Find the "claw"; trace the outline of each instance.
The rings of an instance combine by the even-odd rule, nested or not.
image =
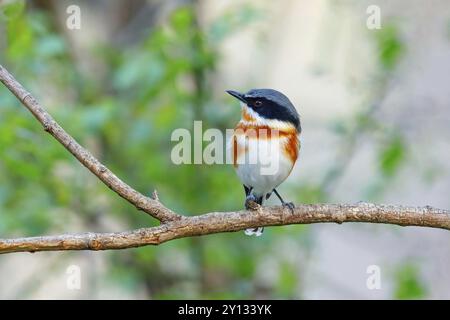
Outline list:
[[[294,209],[295,207],[294,203],[290,202],[285,202],[281,205],[285,208],[288,207],[292,214],[294,213]]]

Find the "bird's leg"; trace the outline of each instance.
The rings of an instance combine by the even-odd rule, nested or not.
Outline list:
[[[295,206],[292,202],[285,202],[280,195],[276,189],[273,189],[273,191],[280,200],[282,204],[283,207],[286,207],[290,209],[292,213],[293,213]]]
[[[250,192],[251,192],[252,188],[248,187],[245,185],[243,185],[245,191],[246,197],[249,196]]]
[[[263,202],[264,198],[264,196],[257,197],[251,193],[251,188],[250,190],[250,194],[247,196],[245,205],[247,210],[257,210],[259,206],[261,206]],[[257,228],[253,228],[247,229],[245,230],[245,234],[249,236],[255,235],[256,237],[261,236],[264,230],[264,227],[255,227]]]
[[[257,210],[260,205],[262,205],[263,200],[263,196],[257,197],[252,193],[253,188],[252,187],[248,187],[244,184],[245,195],[246,193],[245,208],[248,210]],[[245,234],[249,236],[253,235],[258,236],[262,235],[264,228],[262,227],[259,227],[255,228],[246,229]]]
[[[256,196],[252,194],[253,187],[248,187],[244,185],[244,189],[246,194],[245,204],[245,208],[248,210],[256,210],[258,207],[258,200]]]

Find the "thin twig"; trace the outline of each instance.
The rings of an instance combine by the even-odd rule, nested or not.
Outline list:
[[[177,220],[182,217],[164,206],[159,202],[145,196],[132,188],[120,179],[83,147],[61,127],[34,97],[28,92],[24,88],[4,67],[0,65],[0,80],[20,101],[34,116],[42,125],[45,131],[52,135],[58,141],[87,168],[112,190],[132,204],[162,222]]]
[[[255,211],[215,212],[191,217],[184,217],[175,213],[160,203],[156,192],[150,198],[143,195],[127,185],[102,164],[90,153],[78,144],[43,108],[30,93],[28,93],[0,64],[0,80],[32,113],[48,132],[104,183],[119,195],[140,209],[143,210],[162,222],[160,226],[115,233],[88,233],[9,239],[0,239],[0,253],[46,251],[69,250],[97,250],[122,249],[150,245],[157,245],[178,238],[211,234],[223,232],[232,232],[260,226],[272,226],[296,224],[359,222],[391,224],[403,226],[416,226],[436,228],[450,230],[450,211],[427,207],[409,207],[361,203],[354,205],[332,204],[322,204],[298,205],[293,212],[285,208],[279,207],[262,207]]]

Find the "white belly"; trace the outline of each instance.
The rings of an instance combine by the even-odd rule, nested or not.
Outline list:
[[[244,185],[253,188],[252,193],[256,196],[260,196],[265,195],[281,184],[286,179],[290,173],[294,164],[286,155],[283,151],[283,144],[287,142],[285,138],[280,138],[276,141],[272,140],[256,139],[245,139],[244,136],[237,136],[237,144],[246,151],[238,154],[235,168],[238,176]]]

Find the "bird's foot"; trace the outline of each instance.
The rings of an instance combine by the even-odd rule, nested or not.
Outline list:
[[[259,210],[257,209],[261,206],[255,201],[257,200],[255,196],[251,194],[247,196],[245,202],[245,208],[248,210]]]
[[[282,204],[283,208],[288,208],[291,212],[293,215],[294,211],[295,206],[293,202],[283,202]]]

